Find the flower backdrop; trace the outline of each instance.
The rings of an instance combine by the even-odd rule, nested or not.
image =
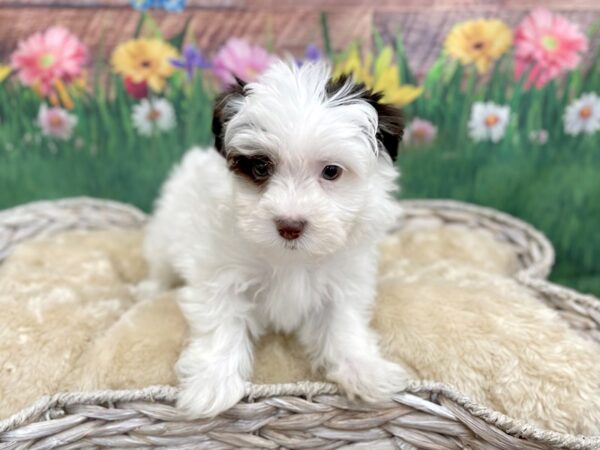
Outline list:
[[[552,276],[558,281],[600,294],[600,145],[600,61],[596,44],[598,25],[584,31],[578,24],[543,8],[528,12],[514,28],[496,18],[477,19],[455,24],[447,35],[439,59],[418,78],[410,69],[400,31],[390,43],[375,31],[371,42],[351,42],[342,52],[332,52],[325,15],[323,19],[323,42],[309,45],[303,55],[296,55],[296,65],[325,58],[331,62],[335,76],[347,74],[382,94],[385,102],[402,106],[407,116],[406,138],[400,150],[399,163],[403,173],[402,196],[454,198],[492,206],[516,215],[542,229],[557,247],[559,264]],[[108,59],[90,52],[73,32],[61,27],[51,27],[22,40],[0,67],[0,208],[39,198],[91,195],[127,201],[148,210],[168,169],[189,146],[210,144],[211,102],[215,95],[238,78],[250,82],[269,66],[275,55],[269,49],[233,36],[218,51],[209,53],[198,47],[185,25],[176,36],[163,36],[152,18],[152,10],[181,11],[185,2],[172,0],[131,0],[132,7],[142,10],[135,35],[115,47]]]

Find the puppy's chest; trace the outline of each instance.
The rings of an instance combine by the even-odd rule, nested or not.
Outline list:
[[[278,268],[265,274],[260,283],[251,294],[256,308],[256,319],[264,326],[283,332],[291,332],[298,328],[302,322],[312,314],[317,314],[322,307],[329,299],[329,289],[326,279],[321,275],[304,268]]]

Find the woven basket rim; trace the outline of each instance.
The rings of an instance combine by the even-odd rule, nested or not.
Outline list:
[[[39,210],[48,207],[71,207],[74,205],[79,205],[83,206],[108,208],[118,211],[122,211],[135,217],[142,222],[147,220],[147,215],[140,209],[136,206],[110,199],[90,197],[88,196],[78,196],[58,199],[46,199],[29,202],[0,210],[0,221],[6,220],[6,218],[16,214],[33,210]]]
[[[460,406],[474,416],[495,427],[509,435],[559,447],[577,449],[595,449],[600,447],[600,436],[592,436],[574,435],[545,430],[477,403],[448,384],[426,380],[412,381],[405,390],[394,395],[393,400],[400,403],[416,404],[411,400],[415,394],[424,393],[440,395]],[[53,408],[77,405],[106,404],[141,401],[173,403],[176,399],[178,388],[167,385],[157,385],[139,389],[82,391],[78,392],[65,392],[41,397],[38,401],[0,422],[0,433],[9,432],[38,418],[44,414],[48,414]],[[322,395],[340,394],[337,386],[331,383],[302,381],[304,382],[276,384],[247,384],[244,400],[252,402],[283,396],[303,397],[314,399]]]
[[[467,212],[475,216],[484,218],[501,223],[512,228],[518,229],[526,233],[532,241],[537,243],[540,248],[540,253],[539,258],[529,265],[519,270],[514,276],[522,276],[526,275],[538,278],[545,278],[550,272],[555,261],[555,249],[544,233],[525,221],[511,215],[486,206],[477,205],[461,201],[448,199],[403,199],[398,202],[405,207],[409,207],[415,209],[434,209]]]
[[[585,449],[600,448],[600,436],[577,436],[540,429],[521,420],[512,418],[490,408],[476,403],[449,385],[431,381],[414,381],[404,391],[396,394],[393,399],[399,403],[405,402],[414,407],[414,395],[426,393],[444,397],[464,409],[475,417],[511,436],[562,448]],[[534,275],[549,270],[548,261],[554,261],[554,250],[547,238],[532,226],[507,214],[488,208],[452,200],[400,200],[402,205],[418,209],[440,209],[465,211],[524,230],[540,247],[544,256],[513,276],[516,281],[537,292],[575,301],[587,308],[592,309],[600,316],[600,300],[590,295],[581,294],[573,290],[549,282]],[[23,425],[36,424],[36,420],[50,417],[53,409],[76,404],[97,404],[138,401],[159,402],[174,402],[178,388],[171,386],[151,386],[142,389],[89,391],[85,392],[65,392],[41,397],[38,401],[5,419],[0,421],[0,434],[12,431]],[[82,207],[109,209],[130,215],[138,226],[144,224],[147,216],[137,208],[115,201],[82,197],[57,200],[44,200],[14,207],[0,212],[0,224],[14,215],[51,207],[65,208]],[[248,383],[245,398],[249,401],[266,401],[270,398],[285,396],[315,398],[319,396],[337,394],[339,389],[334,384],[322,382],[300,382],[294,383],[261,385]]]
[[[480,218],[484,218],[519,230],[527,234],[531,241],[535,242],[539,248],[539,255],[532,263],[520,269],[514,276],[521,276],[527,274],[532,277],[545,278],[550,272],[555,260],[555,251],[553,245],[542,232],[526,222],[509,214],[487,207],[450,199],[401,199],[397,201],[405,208],[416,210],[432,210],[466,212]],[[80,196],[51,200],[53,199],[35,201],[0,210],[0,225],[6,220],[13,216],[34,211],[45,210],[51,208],[72,208],[74,205],[100,209],[107,209],[129,215],[140,224],[145,222],[148,216],[140,209],[132,205],[109,199]],[[0,264],[4,255],[0,254]]]

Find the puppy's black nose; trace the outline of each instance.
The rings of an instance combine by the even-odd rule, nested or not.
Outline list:
[[[300,237],[307,223],[305,220],[293,219],[282,218],[278,218],[274,220],[279,233],[284,239],[289,240],[294,240]]]

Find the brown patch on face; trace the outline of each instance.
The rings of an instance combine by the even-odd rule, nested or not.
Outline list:
[[[395,160],[398,154],[398,147],[403,136],[404,128],[404,124],[402,111],[398,107],[388,104],[381,103],[382,94],[371,90],[366,87],[364,83],[353,83],[349,76],[343,75],[338,78],[329,80],[326,86],[326,92],[329,97],[333,96],[345,86],[351,83],[352,85],[348,92],[348,96],[350,97],[363,99],[372,106],[376,110],[378,117],[378,128],[376,136],[392,159]]]
[[[227,160],[229,168],[237,175],[240,176],[249,181],[258,187],[264,186],[272,176],[275,170],[275,163],[271,158],[264,154],[246,155],[234,152],[227,155]]]

